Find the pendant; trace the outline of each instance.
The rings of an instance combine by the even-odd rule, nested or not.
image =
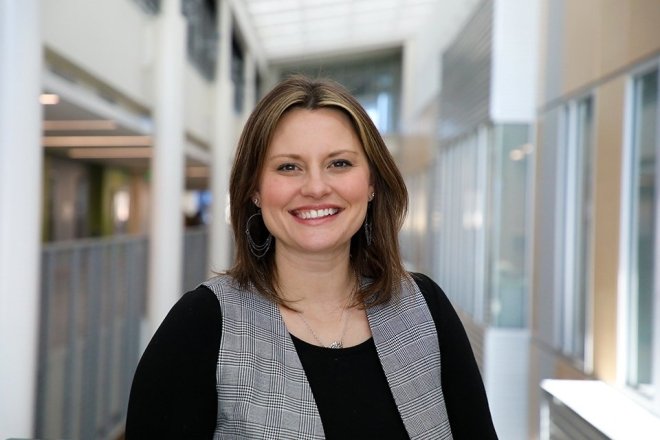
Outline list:
[[[341,341],[334,341],[327,347],[333,349],[338,349],[343,348],[343,345]]]

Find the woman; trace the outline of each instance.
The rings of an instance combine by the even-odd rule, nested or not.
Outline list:
[[[227,273],[210,280],[186,295],[173,307],[145,351],[135,375],[128,410],[126,438],[269,438],[487,439],[496,438],[481,377],[461,323],[443,291],[425,275],[407,273],[401,264],[397,236],[407,209],[407,192],[402,178],[379,133],[364,110],[344,88],[332,81],[315,81],[297,75],[282,82],[260,101],[247,122],[240,139],[230,180],[231,217],[236,247],[236,263]]]

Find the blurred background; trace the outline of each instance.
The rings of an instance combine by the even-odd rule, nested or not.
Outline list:
[[[660,439],[660,124],[658,79],[660,74],[660,0],[0,0],[0,438],[121,439],[129,388],[141,351],[173,303],[186,291],[232,263],[232,241],[227,220],[227,177],[240,128],[258,99],[291,71],[334,78],[346,85],[363,104],[383,134],[406,179],[412,206],[400,239],[408,267],[430,274],[448,293],[467,330],[484,379],[497,431],[502,439]]]

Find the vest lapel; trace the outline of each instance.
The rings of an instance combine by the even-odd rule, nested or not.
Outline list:
[[[412,279],[402,280],[401,295],[391,300],[389,304],[374,306],[367,309],[367,314],[377,351],[391,390],[405,426],[411,439],[451,439],[452,437],[441,386],[441,363],[438,339],[434,323],[427,305],[419,289]]]
[[[230,439],[241,438],[268,439],[293,438],[320,439],[324,437],[322,425],[311,389],[292,341],[288,334],[277,305],[267,300],[257,293],[239,290],[227,277],[219,277],[204,283],[215,292],[221,304],[222,316],[222,335],[217,369],[218,417],[215,438]]]

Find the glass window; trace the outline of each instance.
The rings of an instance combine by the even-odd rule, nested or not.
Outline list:
[[[658,289],[656,275],[658,263],[656,256],[659,250],[657,242],[658,222],[657,214],[658,206],[658,173],[657,169],[658,139],[658,69],[634,79],[633,98],[632,146],[630,161],[630,217],[628,225],[628,259],[629,263],[628,292],[628,314],[629,326],[627,378],[627,383],[649,396],[654,395],[653,384],[658,382],[658,378],[653,378],[653,353],[658,344],[653,335],[654,324],[657,319],[654,315],[655,301]]]
[[[244,75],[245,65],[245,60],[243,48],[235,32],[232,36],[231,78],[234,85],[234,110],[238,115],[244,110],[244,97],[245,79]]]
[[[187,48],[188,58],[191,63],[203,77],[210,81],[214,79],[215,75],[218,53],[217,6],[215,1],[205,0],[182,0],[182,11],[187,20]]]
[[[438,173],[441,179],[439,205],[435,215],[437,219],[441,219],[438,226],[437,251],[439,255],[437,279],[457,306],[479,322],[483,321],[482,313],[483,287],[481,270],[483,257],[482,246],[484,203],[483,199],[484,183],[480,169],[484,148],[480,148],[480,143],[476,132],[445,148],[440,153]]]
[[[437,194],[433,199],[431,222],[434,233],[436,278],[459,308],[481,324],[515,328],[523,327],[527,324],[528,225],[530,188],[529,183],[533,149],[529,142],[530,128],[523,124],[499,124],[494,126],[483,126],[441,150],[435,176]]]
[[[592,255],[593,215],[594,206],[593,185],[594,144],[593,139],[593,105],[591,96],[580,100],[569,103],[564,109],[563,138],[563,150],[560,155],[560,170],[564,170],[561,175],[559,207],[561,211],[559,250],[557,254],[561,260],[558,265],[559,271],[560,300],[559,321],[559,347],[563,353],[579,362],[588,370],[590,365],[586,348],[588,311],[588,300],[590,296],[593,259]]]
[[[400,51],[395,51],[366,57],[358,60],[353,59],[333,61],[311,62],[284,66],[280,73],[282,77],[292,73],[301,73],[313,77],[329,77],[341,83],[352,93],[365,109],[374,122],[376,126],[382,134],[396,133],[398,129],[399,110],[401,99],[401,71],[402,55]]]
[[[525,124],[507,124],[496,126],[490,154],[489,193],[489,212],[491,217],[489,237],[488,279],[490,298],[490,309],[491,321],[494,325],[502,327],[524,327],[527,321],[528,241],[529,183],[533,149],[530,143],[529,126]]]

